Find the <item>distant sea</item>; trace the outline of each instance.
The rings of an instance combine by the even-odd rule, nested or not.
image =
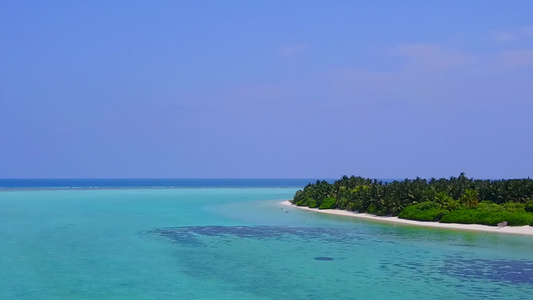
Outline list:
[[[381,224],[352,218],[314,213],[280,205],[280,201],[292,198],[295,192],[315,179],[142,179],[2,179],[0,186],[0,299],[333,299],[530,299],[533,294],[533,237],[455,231]]]
[[[0,188],[199,188],[208,187],[212,188],[235,187],[303,187],[309,183],[314,183],[317,179],[174,179],[163,178],[159,179],[0,179]],[[336,179],[319,179],[332,182]]]

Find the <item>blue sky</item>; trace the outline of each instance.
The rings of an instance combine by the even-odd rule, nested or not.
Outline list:
[[[348,174],[382,178],[457,176],[461,171],[475,178],[502,178],[533,177],[533,1],[512,1],[8,1],[0,1],[0,177],[184,177],[203,178],[294,177],[329,178]]]

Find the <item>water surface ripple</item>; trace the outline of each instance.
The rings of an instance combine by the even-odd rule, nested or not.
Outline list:
[[[533,239],[528,237],[454,231],[386,225],[337,216],[318,214],[281,206],[279,202],[292,196],[297,188],[264,187],[260,188],[215,188],[144,189],[12,190],[0,194],[0,299],[335,299],[530,299],[533,292]]]

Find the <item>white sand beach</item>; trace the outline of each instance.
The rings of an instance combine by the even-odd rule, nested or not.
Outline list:
[[[434,228],[458,230],[463,230],[484,232],[488,232],[508,234],[528,235],[533,236],[533,226],[509,226],[501,227],[471,224],[460,224],[452,223],[454,224],[433,222],[425,222],[402,219],[395,217],[385,217],[372,215],[364,213],[355,213],[350,211],[334,209],[330,209],[320,210],[316,208],[303,207],[294,205],[288,201],[284,201],[280,204],[300,209],[320,213],[352,217],[368,220],[399,225],[404,225]]]

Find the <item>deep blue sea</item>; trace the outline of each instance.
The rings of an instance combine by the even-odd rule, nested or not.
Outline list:
[[[297,190],[313,180],[215,180],[169,180],[78,180],[0,180],[0,299],[311,299],[533,299],[533,237],[467,232],[388,225],[339,216],[319,214],[280,205],[281,200],[290,199]]]
[[[317,179],[183,179],[162,178],[160,179],[0,179],[0,188],[202,188],[206,187],[217,188],[230,187],[237,188],[260,187],[303,187],[309,183],[314,183]],[[335,179],[319,179],[331,182]]]

